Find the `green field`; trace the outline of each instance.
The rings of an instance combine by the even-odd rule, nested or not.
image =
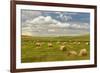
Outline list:
[[[90,41],[89,35],[79,36],[69,36],[53,37],[45,37],[33,36],[35,37],[29,36],[25,36],[25,35],[21,37],[21,61],[22,63],[31,62],[40,62],[55,61],[62,61],[77,60],[86,60],[90,58],[90,45],[88,44],[89,45],[85,44],[88,42],[89,43]],[[87,51],[88,52],[86,56],[77,56],[79,55],[73,56],[69,56],[68,53],[70,51],[76,51],[78,55],[81,49],[82,49],[85,48]],[[64,50],[60,50],[60,46],[61,46],[64,45],[65,47],[65,49]],[[48,43],[52,43],[52,47],[50,47],[49,48]],[[42,45],[38,46],[36,45],[37,41],[38,42]],[[80,43],[80,44],[77,43],[81,42]],[[60,43],[57,43],[58,42]]]

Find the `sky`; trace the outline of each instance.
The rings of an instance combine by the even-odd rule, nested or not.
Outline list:
[[[22,8],[21,13],[21,21],[22,31],[22,35],[38,36],[76,36],[89,34],[90,30],[89,32],[90,28],[90,13],[82,12],[75,12],[61,11],[63,12],[59,11],[43,11],[39,10],[41,11],[31,10],[23,10]]]

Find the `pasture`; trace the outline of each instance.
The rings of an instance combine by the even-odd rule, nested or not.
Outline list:
[[[79,36],[67,36],[51,37],[45,37],[33,36],[35,37],[31,36],[27,36],[23,35],[22,37],[21,35],[21,61],[22,63],[31,62],[42,62],[61,61],[77,60],[86,60],[90,58],[90,40],[89,35]],[[86,49],[87,53],[86,55],[80,56],[79,55],[81,49],[85,49],[84,48]],[[75,55],[70,55],[69,53],[70,51],[73,51],[77,54]],[[61,46],[64,46],[64,49],[61,50],[61,48],[60,50]],[[51,44],[51,46],[49,45],[47,44]]]

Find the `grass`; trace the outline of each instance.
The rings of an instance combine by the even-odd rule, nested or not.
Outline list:
[[[41,62],[56,61],[62,61],[77,60],[86,60],[90,58],[90,45],[86,45],[86,42],[89,42],[89,35],[84,35],[86,36],[70,36],[54,37],[42,37],[36,36],[38,37],[26,36],[22,36],[21,41],[21,61],[22,63],[31,62]],[[84,48],[86,48],[88,52],[89,53],[85,56],[68,56],[67,53],[68,51],[73,50],[77,52],[78,54],[82,48],[83,49]],[[64,45],[66,46],[66,50],[65,51],[61,51],[60,48],[60,46],[64,43],[62,42],[66,42]],[[41,43],[44,43],[39,47],[37,47],[36,44],[37,41]],[[53,45],[53,47],[48,47],[48,43],[51,42]],[[60,41],[60,43],[56,43],[59,41]],[[80,44],[77,43],[80,41]]]

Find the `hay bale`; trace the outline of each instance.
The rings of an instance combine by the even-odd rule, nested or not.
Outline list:
[[[61,52],[62,51],[66,51],[67,50],[65,46],[63,45],[61,46],[60,47]]]
[[[48,47],[53,47],[53,44],[49,42],[48,45]]]
[[[81,49],[79,53],[79,56],[86,56],[87,55],[87,51],[84,47],[84,49]]]
[[[36,41],[36,45],[37,47],[41,46],[41,43],[37,42]]]
[[[68,54],[70,56],[77,56],[77,52],[75,51],[69,51]]]

